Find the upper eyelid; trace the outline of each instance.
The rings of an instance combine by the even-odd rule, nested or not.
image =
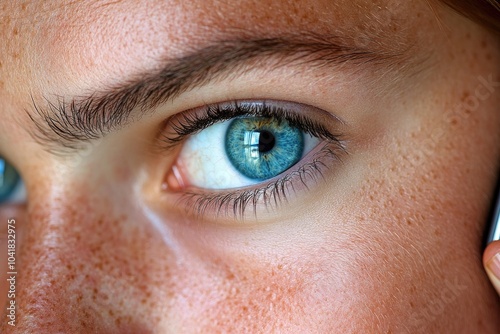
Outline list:
[[[158,71],[141,73],[105,90],[98,90],[88,95],[72,97],[68,99],[55,93],[56,100],[52,101],[47,98],[32,97],[33,107],[27,114],[36,127],[30,133],[39,143],[53,152],[65,147],[70,150],[79,150],[83,143],[103,137],[110,132],[128,124],[132,117],[137,119],[160,104],[170,100],[185,91],[223,77],[229,73],[245,72],[245,64],[263,65],[260,60],[275,58],[279,60],[274,66],[308,65],[318,67],[329,66],[337,70],[342,69],[347,73],[358,73],[361,68],[367,68],[372,65],[386,69],[395,69],[394,63],[408,62],[409,50],[376,50],[358,46],[352,39],[340,36],[324,35],[306,31],[300,33],[274,37],[256,38],[249,35],[237,36],[232,39],[213,42],[176,59],[165,58]],[[268,64],[264,68],[273,68]],[[341,66],[349,63],[350,66]]]
[[[341,143],[344,134],[338,132],[334,133],[322,122],[314,119],[320,115],[312,115],[315,113],[321,113],[328,120],[345,127],[346,123],[338,117],[318,108],[289,101],[267,100],[239,100],[216,103],[204,107],[196,108],[177,114],[167,119],[162,125],[160,132],[161,141],[160,146],[167,151],[187,137],[206,128],[211,125],[240,116],[288,117],[287,119],[291,124],[296,126],[316,137]],[[305,109],[300,112],[293,109]],[[243,107],[249,105],[254,107]],[[169,130],[173,132],[166,134]]]

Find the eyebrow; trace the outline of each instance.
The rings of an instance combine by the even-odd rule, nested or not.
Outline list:
[[[355,40],[337,36],[326,36],[303,32],[296,35],[254,39],[250,38],[240,38],[217,41],[199,49],[190,51],[186,55],[176,58],[163,60],[159,70],[134,76],[121,83],[100,91],[94,92],[87,96],[78,96],[68,99],[56,95],[55,102],[42,97],[43,104],[37,103],[32,95],[33,110],[27,112],[35,127],[31,134],[42,145],[48,147],[50,151],[58,148],[79,149],[83,143],[98,139],[135,121],[154,110],[154,108],[190,90],[227,77],[247,72],[254,67],[262,67],[262,62],[273,59],[272,67],[276,68],[295,64],[316,67],[342,66],[346,64],[366,66],[372,65],[392,67],[403,59],[404,52],[400,50],[376,50],[356,45]]]

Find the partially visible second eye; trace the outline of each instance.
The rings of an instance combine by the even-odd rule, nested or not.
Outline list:
[[[0,157],[0,205],[17,203],[25,201],[26,192],[23,183],[19,174],[12,165],[11,165],[5,160]]]
[[[286,171],[298,162],[320,143],[319,139],[290,124],[287,120],[272,117],[244,116],[212,125],[192,136],[186,141],[179,155],[174,171],[178,180],[183,184],[205,189],[227,189],[243,187],[254,185],[273,178]]]

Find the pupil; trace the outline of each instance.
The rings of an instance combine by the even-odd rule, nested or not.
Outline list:
[[[243,117],[232,120],[227,129],[225,136],[225,152],[233,167],[244,176],[252,180],[266,180],[276,176],[288,169],[301,159],[304,148],[304,142],[305,136],[301,130],[289,124],[284,120],[278,120],[274,118],[258,117]]]
[[[275,136],[270,132],[265,130],[261,130],[263,131],[260,131],[259,140],[259,152],[264,153],[271,151],[274,148],[275,144]]]

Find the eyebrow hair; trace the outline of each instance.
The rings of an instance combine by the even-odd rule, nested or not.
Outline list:
[[[43,97],[46,106],[38,105],[32,95],[33,112],[27,111],[29,117],[35,125],[32,135],[39,143],[52,149],[61,147],[76,150],[80,148],[82,143],[98,139],[135,121],[155,108],[189,90],[219,79],[223,79],[231,75],[248,72],[250,64],[261,68],[263,60],[274,59],[273,66],[280,67],[295,63],[317,67],[322,67],[334,65],[341,66],[348,63],[353,65],[382,64],[390,67],[399,63],[403,54],[402,50],[377,50],[369,49],[365,46],[357,46],[355,40],[333,36],[322,36],[317,34],[304,32],[299,34],[277,37],[253,39],[249,38],[241,38],[217,41],[200,49],[189,52],[183,57],[163,60],[164,66],[155,72],[136,75],[131,79],[102,91],[97,91],[87,96],[77,96],[69,101],[58,95],[55,102]]]

